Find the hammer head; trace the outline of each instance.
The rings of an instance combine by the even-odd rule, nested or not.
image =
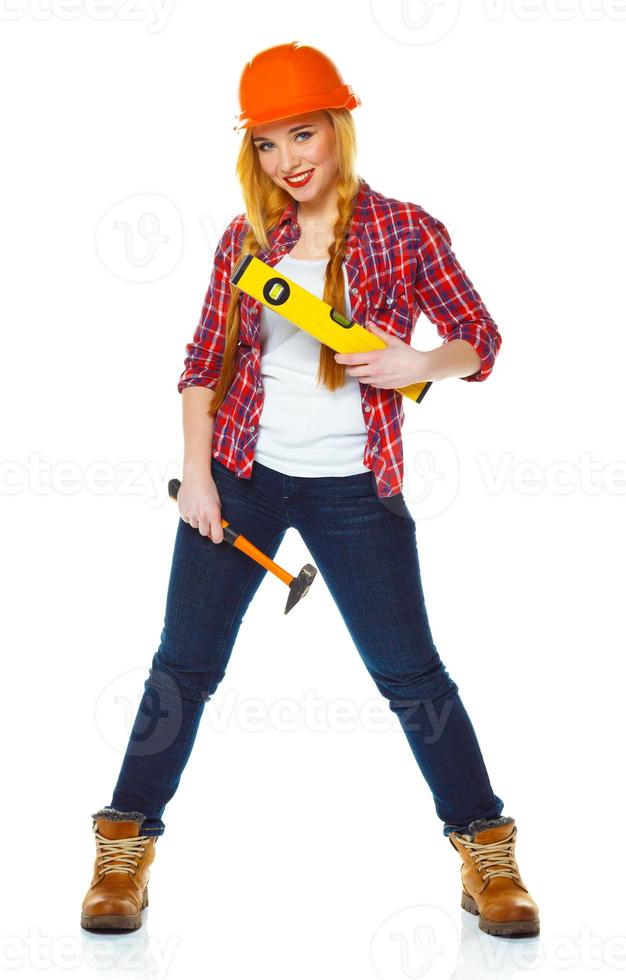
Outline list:
[[[284,613],[287,614],[303,596],[307,593],[314,578],[317,573],[317,569],[311,564],[307,563],[302,568],[298,575],[292,581],[289,590],[289,594]]]

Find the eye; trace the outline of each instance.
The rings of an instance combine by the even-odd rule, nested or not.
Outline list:
[[[263,151],[266,146],[273,146],[274,144],[270,141],[265,141],[264,143],[258,144],[258,150]],[[308,131],[301,131],[297,133],[295,138],[297,139],[298,136],[304,136],[309,137],[313,134]]]

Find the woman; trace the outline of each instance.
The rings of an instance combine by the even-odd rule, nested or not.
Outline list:
[[[245,66],[240,85],[242,143],[236,167],[247,210],[232,220],[220,239],[201,316],[177,386],[183,397],[184,451],[183,481],[177,497],[180,512],[162,633],[110,805],[92,814],[97,850],[93,879],[83,902],[82,926],[90,929],[139,927],[157,838],[164,832],[163,811],[176,790],[193,745],[204,707],[224,675],[243,617],[266,572],[256,562],[223,542],[221,514],[272,558],[289,527],[297,528],[328,586],[370,675],[399,719],[417,763],[430,788],[443,831],[462,858],[462,904],[488,933],[510,936],[539,932],[538,910],[520,876],[514,854],[516,826],[493,791],[472,724],[433,642],[424,603],[413,520],[402,495],[402,395],[394,389],[414,382],[454,377],[480,382],[490,375],[501,341],[498,329],[455,257],[445,227],[418,205],[383,196],[355,173],[356,143],[352,111],[361,102],[323,52],[294,42],[262,51]],[[338,354],[229,283],[238,258],[250,251],[386,340],[386,348],[361,354]],[[421,352],[410,345],[412,331],[421,310],[434,322],[445,343],[435,351]]]

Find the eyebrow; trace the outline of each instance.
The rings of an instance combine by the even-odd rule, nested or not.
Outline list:
[[[288,135],[299,130],[311,128],[312,124],[302,125],[290,128],[287,132]],[[257,136],[252,139],[252,142],[263,141],[270,141],[268,137]]]

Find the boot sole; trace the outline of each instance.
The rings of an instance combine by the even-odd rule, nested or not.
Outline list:
[[[146,887],[143,898],[141,909],[136,915],[124,916],[111,914],[107,915],[88,915],[81,912],[81,927],[87,930],[92,931],[108,930],[115,931],[132,931],[141,927],[142,923],[142,910],[148,906],[148,892]]]
[[[466,892],[462,890],[461,906],[465,910],[479,917],[479,928],[487,934],[501,936],[528,936],[537,935],[540,930],[540,920],[523,920],[504,922],[499,922],[487,919],[481,915],[475,900]]]

